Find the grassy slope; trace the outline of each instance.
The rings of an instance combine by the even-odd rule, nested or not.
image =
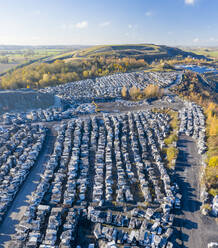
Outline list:
[[[171,47],[157,45],[151,44],[130,44],[126,45],[101,45],[89,47],[84,49],[80,49],[66,52],[59,55],[53,57],[46,62],[51,63],[58,59],[60,60],[64,60],[67,62],[74,62],[85,59],[90,60],[96,57],[104,56],[105,57],[116,57],[121,58],[126,57],[138,59],[143,59],[150,63],[156,59],[160,59],[171,58],[176,56],[180,56],[187,57],[188,55],[196,57],[203,58],[203,55],[197,55],[191,52],[186,52],[180,49]]]
[[[210,58],[217,59],[218,59],[218,47],[213,47],[215,48],[199,48],[187,49],[183,49],[188,52],[192,52],[197,54],[199,55],[203,55]]]
[[[176,56],[178,55],[185,56],[185,57],[189,55],[191,56],[195,56],[195,54],[185,52],[180,49],[171,47],[155,45],[153,44],[138,44],[134,45],[114,45],[96,46],[80,50],[78,50],[73,53],[73,58],[91,58],[101,56],[114,56],[122,58],[123,57],[132,57],[138,59],[144,59],[149,62],[150,62],[157,58],[158,59]]]
[[[22,50],[15,51],[14,49],[13,54],[8,54],[9,60],[17,64],[24,64],[29,61],[34,61],[42,59],[42,62],[46,62],[51,63],[57,60],[64,60],[67,62],[75,62],[80,61],[83,59],[87,59],[89,60],[95,57],[103,56],[108,57],[112,56],[121,58],[126,57],[134,58],[139,59],[145,59],[145,61],[150,62],[154,61],[156,59],[160,59],[171,58],[175,56],[197,56],[190,52],[186,52],[180,49],[176,48],[151,44],[131,44],[129,45],[104,45],[94,46],[82,49],[41,49],[35,49],[33,55],[25,56],[21,53]],[[5,50],[1,50],[2,53]],[[27,52],[24,49],[23,52]]]

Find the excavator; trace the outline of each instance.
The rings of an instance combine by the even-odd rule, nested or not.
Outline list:
[[[93,99],[92,103],[95,107],[95,112],[97,113],[101,111],[98,106]]]

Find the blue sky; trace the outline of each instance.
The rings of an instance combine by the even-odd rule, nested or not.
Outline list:
[[[173,45],[218,46],[218,0],[106,0],[6,0],[0,0],[0,44],[35,45],[63,45],[80,44],[85,45],[104,44],[151,43]]]

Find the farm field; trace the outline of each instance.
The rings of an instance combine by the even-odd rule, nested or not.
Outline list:
[[[6,64],[0,63],[0,74],[5,72],[10,69],[17,66],[18,65],[20,64],[18,63],[14,63]]]
[[[20,63],[25,61],[30,60],[36,59],[41,57],[54,56],[67,51],[72,48],[71,47],[65,46],[19,46],[0,46],[0,59],[2,60],[7,57],[9,63],[14,62],[18,62]]]
[[[206,48],[200,48],[184,49],[188,52],[192,52],[195,53],[199,55],[203,55],[209,58],[211,58],[217,60],[218,58],[218,48],[216,47],[210,47]]]
[[[44,59],[52,59],[59,55],[67,52],[68,51],[73,51],[74,49],[73,47],[63,46],[49,46],[36,47],[32,46],[1,46],[0,44],[0,74],[5,72],[10,69],[15,68],[22,65],[27,65],[34,62],[43,60]]]

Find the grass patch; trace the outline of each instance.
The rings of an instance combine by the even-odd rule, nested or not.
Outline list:
[[[174,162],[176,159],[178,155],[178,149],[175,147],[171,146],[166,149],[167,158],[169,165],[170,169],[171,168],[175,166],[175,162]]]
[[[218,48],[197,48],[199,49],[186,50],[189,52],[193,52],[199,55],[203,55],[207,57],[218,59]]]
[[[218,196],[218,189],[216,188],[217,189],[212,188],[209,190],[209,194],[210,194],[215,197],[217,194]]]
[[[173,142],[177,142],[178,138],[178,136],[174,133],[172,133],[169,137],[164,140],[165,144],[168,146],[172,144]]]
[[[205,174],[203,180],[206,186],[207,190],[211,195],[215,195],[218,190],[218,129],[218,112],[217,95],[213,87],[206,85],[202,82],[202,78],[196,74],[191,72],[187,72],[183,77],[181,85],[174,87],[173,91],[181,97],[186,99],[190,101],[194,101],[195,102],[203,107],[206,118],[206,142],[208,150],[207,153],[207,158],[206,160],[207,166],[205,170]]]
[[[170,135],[164,140],[166,147],[163,151],[166,155],[167,159],[167,166],[171,169],[173,169],[175,166],[175,162],[177,158],[179,150],[178,152],[178,150],[174,145],[173,147],[174,142],[177,142],[178,138],[177,132],[179,127],[178,114],[178,112],[171,110],[167,112],[171,117],[170,126],[171,132],[170,130]]]
[[[174,169],[176,160],[179,152],[177,148],[174,146],[174,142],[177,142],[178,138],[177,132],[179,127],[178,112],[175,111],[170,109],[166,109],[162,110],[154,108],[154,109],[151,110],[154,112],[159,112],[167,114],[169,114],[171,118],[170,123],[170,132],[169,136],[164,139],[164,144],[165,142],[166,147],[162,148],[162,156],[163,154],[165,158],[166,157],[165,163],[168,168],[170,169]]]

